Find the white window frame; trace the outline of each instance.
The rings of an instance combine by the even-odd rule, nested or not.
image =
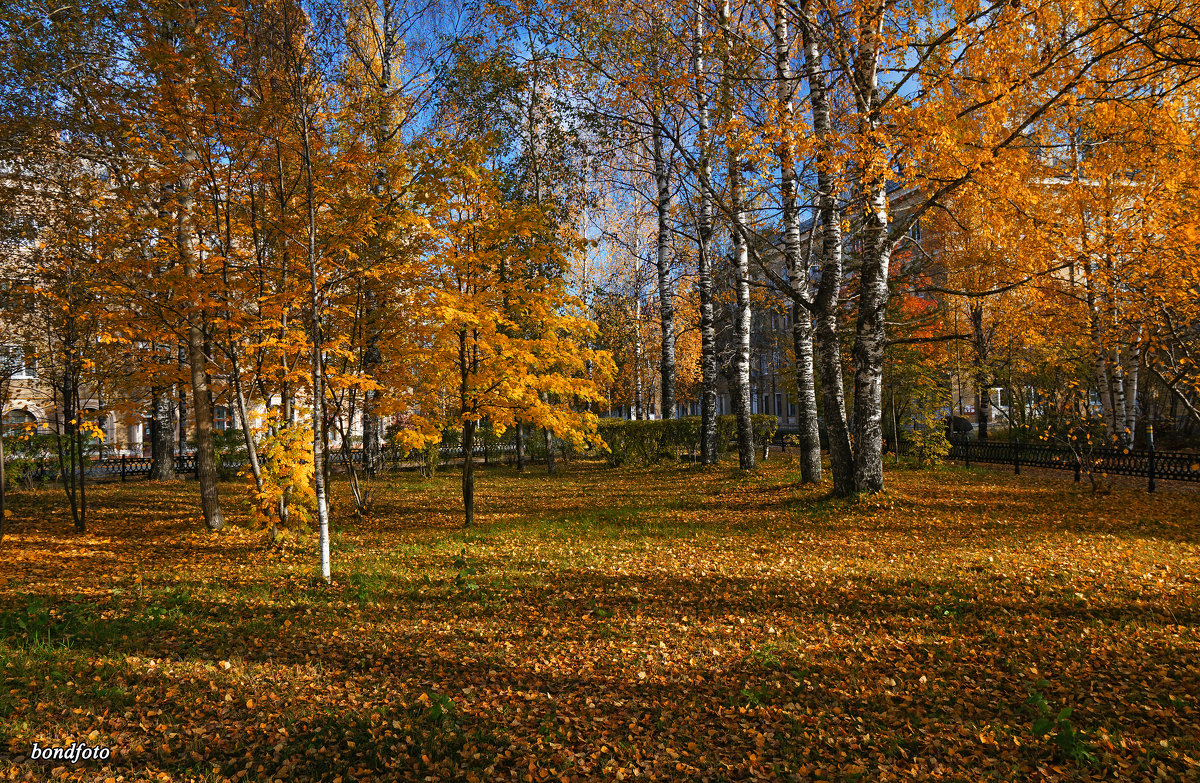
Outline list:
[[[0,346],[0,360],[8,364],[19,365],[16,371],[7,376],[10,380],[37,380],[36,358],[27,353],[26,346],[5,344]]]

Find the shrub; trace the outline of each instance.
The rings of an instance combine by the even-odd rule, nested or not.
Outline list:
[[[248,452],[243,432],[239,429],[232,428],[224,430],[214,430],[213,435],[216,468],[221,479],[231,479],[238,475],[240,469],[248,465]]]
[[[752,430],[756,448],[763,450],[765,459],[770,444],[776,433],[778,425],[778,417],[768,414],[752,415]]]
[[[35,434],[30,430],[25,432],[11,433],[4,436],[5,472],[5,479],[11,486],[29,489],[38,481],[44,482],[57,473],[57,454],[53,434]]]
[[[420,453],[422,476],[430,477],[435,474],[440,461],[441,453],[441,442],[429,441]]]
[[[300,425],[281,426],[273,430],[264,425],[257,436],[260,471],[263,487],[261,492],[256,492],[256,519],[263,525],[272,525],[277,517],[280,500],[287,496],[291,524],[297,528],[305,531],[316,509],[316,497],[312,484],[314,468],[311,435],[310,431]]]
[[[943,427],[937,419],[931,414],[923,414],[918,422],[918,427],[908,434],[910,452],[916,459],[918,467],[932,467],[942,464],[951,450],[951,443],[947,438]]]

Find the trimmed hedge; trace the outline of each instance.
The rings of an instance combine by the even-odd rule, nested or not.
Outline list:
[[[693,416],[673,419],[637,421],[606,418],[599,421],[598,432],[610,449],[605,454],[606,461],[613,466],[629,464],[656,464],[663,461],[698,457],[700,449],[700,436],[701,418]],[[756,414],[751,417],[756,448],[763,449],[775,435],[778,417],[768,414]],[[736,437],[736,415],[717,416],[717,446],[719,455],[724,454]]]

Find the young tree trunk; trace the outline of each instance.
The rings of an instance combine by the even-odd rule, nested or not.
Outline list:
[[[1141,362],[1137,350],[1131,349],[1129,359],[1129,369],[1124,375],[1124,392],[1125,406],[1124,413],[1126,430],[1129,434],[1129,443],[1132,444],[1140,422],[1139,392],[1141,391],[1139,385]]]
[[[735,144],[730,144],[728,150],[728,177],[729,199],[732,223],[733,265],[732,271],[736,293],[736,302],[733,315],[734,355],[734,381],[738,388],[736,409],[739,464],[742,470],[754,470],[756,457],[751,415],[750,364],[751,311],[750,304],[749,255],[746,237],[741,175],[742,160]],[[719,22],[724,43],[722,69],[722,98],[724,115],[730,117],[732,110],[732,82],[730,52],[733,41],[730,25],[730,0],[723,0],[720,10]]]
[[[713,209],[711,189],[703,184],[712,182],[711,150],[709,134],[709,111],[706,82],[704,4],[697,0],[693,60],[696,83],[698,114],[697,143],[699,147],[700,188],[697,233],[697,263],[701,344],[701,425],[700,440],[701,460],[703,465],[714,465],[718,462],[717,425],[717,384],[718,366],[715,333],[714,283],[710,247],[713,230]]]
[[[463,421],[462,445],[463,461],[462,476],[462,490],[465,514],[464,527],[469,528],[473,527],[474,513],[474,455],[476,424],[475,420],[467,419]],[[467,413],[464,406],[464,415]]]
[[[6,485],[5,458],[3,430],[0,426],[0,542],[3,542],[6,524]],[[2,402],[5,395],[0,394],[0,400]],[[2,412],[2,406],[0,406],[0,412]]]
[[[186,399],[187,393],[182,383],[177,385],[173,388],[174,402],[176,412],[175,419],[177,423],[175,433],[176,442],[174,446],[178,455],[182,455],[186,452],[188,420]],[[187,366],[187,360],[181,360],[180,365],[182,369]],[[183,356],[183,350],[181,346],[181,356]],[[177,473],[179,468],[176,464]]]
[[[1085,297],[1089,313],[1089,326],[1091,334],[1094,362],[1093,371],[1100,399],[1103,419],[1107,435],[1110,440],[1116,437],[1117,431],[1115,414],[1112,397],[1107,358],[1108,352],[1104,336],[1104,325],[1102,321],[1103,294],[1100,285],[1096,260],[1088,245],[1087,222],[1080,221],[1083,233],[1081,247],[1085,257],[1085,273],[1084,277]]]
[[[364,392],[362,414],[362,471],[367,481],[377,475],[380,469],[383,433],[382,420],[379,414],[380,391],[376,389],[369,389]],[[363,374],[372,379],[382,364],[382,358],[377,343],[377,337],[371,336],[362,363]]]
[[[519,473],[525,470],[527,461],[525,447],[525,437],[524,424],[518,421],[515,426],[515,434],[516,466]]]
[[[290,384],[286,381],[281,385],[280,402],[282,424],[279,426],[290,427],[295,425],[295,408]],[[285,487],[279,499],[278,510],[280,524],[286,528],[290,525],[290,487]]]
[[[1126,394],[1128,383],[1125,370],[1125,358],[1119,345],[1112,350],[1112,365],[1113,369],[1112,386],[1114,429],[1121,444],[1127,446],[1132,444],[1133,430],[1127,426],[1131,403]]]
[[[224,523],[218,492],[213,425],[212,400],[208,383],[207,360],[204,350],[205,339],[201,314],[193,313],[188,316],[187,337],[187,349],[191,381],[196,450],[195,456],[196,474],[200,489],[202,510],[206,526],[211,531],[221,530]],[[196,152],[186,148],[182,153],[186,171],[178,183],[175,227],[177,248],[185,275],[192,282],[199,278],[196,232],[193,223],[194,195],[194,181],[190,169],[197,161]]]
[[[794,151],[790,134],[794,119],[793,97],[796,87],[790,66],[791,39],[783,0],[776,0],[774,33],[776,56],[776,96],[780,111],[780,121],[784,129],[778,150],[783,221],[785,234],[785,258],[790,285],[799,293],[808,295],[808,270],[803,258]],[[812,319],[807,309],[794,299],[791,306],[799,436],[801,453],[801,483],[820,483],[822,471],[814,373]]]
[[[60,478],[69,503],[73,524],[78,532],[86,532],[86,523],[79,503],[77,482],[82,473],[79,465],[80,453],[77,448],[79,404],[78,399],[78,383],[72,380],[70,349],[65,352],[67,357],[61,379],[61,388],[55,383],[56,394],[61,393],[61,407],[57,414],[55,438],[58,457]]]
[[[313,469],[319,537],[321,575],[326,583],[331,583],[330,535],[326,480],[325,396],[323,349],[321,326],[321,284],[319,274],[319,261],[316,200],[312,143],[312,118],[304,94],[298,96],[301,125],[302,163],[304,167],[307,216],[307,258],[309,271],[311,363],[313,406],[312,416],[314,469]]]
[[[635,330],[634,351],[634,407],[635,419],[639,421],[645,419],[645,407],[643,395],[641,330],[641,304],[639,291],[638,297],[635,302],[634,326]]]
[[[654,171],[656,187],[657,237],[656,258],[657,280],[660,310],[661,334],[661,415],[663,419],[676,418],[675,384],[676,376],[676,338],[674,324],[674,296],[670,276],[670,215],[671,197],[663,126],[661,116],[655,112],[652,123],[653,137]]]
[[[820,368],[821,396],[829,452],[834,496],[845,497],[854,493],[854,462],[845,410],[843,373],[840,350],[838,316],[843,273],[843,241],[841,224],[842,216],[834,190],[836,183],[833,174],[833,131],[828,90],[824,74],[823,53],[812,27],[814,23],[809,0],[802,0],[800,21],[803,44],[805,49],[805,76],[808,83],[814,133],[818,140],[817,180],[820,235],[819,281],[814,301],[814,323]]]
[[[170,387],[154,387],[151,391],[153,412],[151,440],[152,452],[152,461],[149,479],[159,481],[170,481],[176,479],[174,421],[175,417],[174,402]]]
[[[74,429],[75,445],[79,473],[77,486],[78,498],[78,515],[76,521],[76,530],[80,533],[86,532],[87,507],[86,480],[86,474],[87,464],[85,460],[86,454],[85,445],[86,435],[80,426],[83,413],[82,405],[76,415],[77,424]],[[79,400],[79,392],[77,387],[75,399]]]
[[[1111,440],[1116,438],[1116,429],[1114,421],[1114,407],[1112,399],[1112,389],[1107,358],[1101,348],[1096,363],[1095,372],[1101,407],[1102,416],[1108,438]]]
[[[263,489],[263,482],[254,438],[248,415],[246,401],[237,354],[231,351],[231,360],[237,413],[240,423],[243,436],[247,449],[247,457],[257,492],[262,493]]]

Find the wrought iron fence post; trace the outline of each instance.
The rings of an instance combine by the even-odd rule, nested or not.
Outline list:
[[[1156,491],[1156,481],[1155,477],[1156,465],[1154,435],[1153,424],[1147,424],[1148,467],[1148,492],[1152,493]]]
[[[963,446],[965,467],[970,468],[971,464],[970,459],[971,443],[968,437],[964,437],[961,442]]]
[[[1020,475],[1020,439],[1018,437],[1014,439],[1014,475]]]
[[[124,482],[126,481],[126,455],[122,454],[120,458],[120,471],[121,481]]]

